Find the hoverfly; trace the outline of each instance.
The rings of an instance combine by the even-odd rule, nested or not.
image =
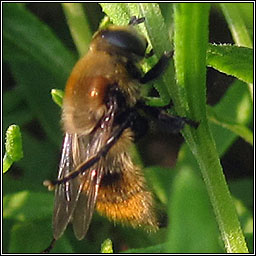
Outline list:
[[[55,198],[53,220],[53,234],[54,238],[51,245],[44,251],[47,252],[52,248],[55,241],[60,238],[69,223],[72,222],[76,238],[80,240],[86,235],[95,208],[99,212],[115,222],[128,223],[134,227],[143,226],[150,230],[157,230],[158,224],[154,209],[153,197],[146,185],[144,177],[139,167],[134,164],[129,153],[129,148],[133,142],[140,118],[139,109],[156,118],[160,121],[169,125],[174,132],[178,132],[187,124],[197,127],[197,123],[187,118],[171,116],[157,108],[146,106],[140,94],[140,86],[158,77],[165,69],[173,53],[171,52],[164,53],[155,66],[143,76],[137,65],[140,60],[146,56],[147,40],[135,30],[134,25],[144,22],[144,18],[132,17],[127,27],[112,25],[99,31],[94,35],[88,52],[75,66],[67,82],[63,101],[62,122],[64,133],[62,152],[59,168],[58,179],[52,182],[46,181],[45,185],[51,188],[55,187]]]

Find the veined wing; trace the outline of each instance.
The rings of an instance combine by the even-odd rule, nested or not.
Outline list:
[[[103,159],[100,159],[96,164],[76,177],[56,186],[55,195],[55,200],[53,221],[54,237],[57,240],[62,235],[68,224],[72,219],[75,234],[78,239],[82,239],[85,235],[88,229],[94,210],[100,183],[104,171],[104,167],[102,163]],[[115,111],[115,103],[108,110],[97,126],[97,128],[89,135],[65,134],[63,145],[61,161],[60,160],[58,180],[62,179],[67,176],[79,166],[83,166],[90,158],[95,156],[105,144],[111,134]]]
[[[79,196],[73,215],[73,220],[72,220],[74,232],[76,236],[79,240],[83,239],[88,230],[95,207],[96,202],[99,188],[102,177],[104,173],[104,159],[100,159],[94,166],[84,172],[80,177],[83,181],[79,187]],[[115,107],[112,106],[101,121],[99,126],[93,133],[90,140],[87,145],[86,156],[87,154],[87,159],[97,154],[100,150],[106,143],[110,136],[113,129],[114,111]],[[77,143],[81,143],[79,138]]]
[[[98,193],[98,191],[100,183],[103,173],[103,166],[100,166],[100,163],[95,165],[97,166],[94,169],[90,169],[90,171],[85,173],[83,179],[84,177],[85,181],[80,187],[80,190],[83,190],[85,185],[87,191],[83,191],[82,193],[79,193],[79,198],[77,202],[76,207],[73,214],[73,221],[72,219],[74,232],[78,240],[79,240],[83,239],[87,232],[89,227],[94,210]]]
[[[53,216],[53,235],[56,240],[62,235],[71,219],[77,200],[79,196],[79,184],[77,178],[75,178],[64,183],[57,185],[55,191],[54,213]],[[73,145],[76,144],[77,136],[66,133],[64,137],[63,143],[61,160],[59,165],[59,169],[58,178],[59,180],[67,176],[75,168],[73,154]]]

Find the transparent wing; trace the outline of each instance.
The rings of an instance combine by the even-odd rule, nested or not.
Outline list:
[[[99,188],[102,177],[104,173],[104,160],[100,159],[94,166],[85,172],[83,174],[81,178],[83,181],[79,188],[79,196],[73,216],[73,220],[72,220],[74,232],[76,236],[79,240],[83,239],[88,230],[95,207],[96,202]],[[109,109],[109,111],[106,115],[98,129],[94,133],[90,140],[87,144],[86,155],[87,159],[97,154],[104,145],[109,138],[113,127],[112,126],[114,117],[113,113],[113,109]],[[78,139],[78,143],[83,144],[80,142],[83,139]]]
[[[76,178],[56,186],[55,193],[54,211],[53,218],[53,234],[56,241],[63,233],[71,219],[76,203],[77,199],[79,195],[79,184],[77,178]],[[59,168],[58,179],[61,179],[68,175],[74,168],[74,161],[73,157],[72,146],[77,138],[73,135],[66,133],[64,138],[62,150],[62,154],[60,163]]]
[[[86,191],[80,194],[73,216],[73,226],[75,235],[79,240],[83,239],[89,227],[94,210],[96,202],[99,186],[102,176],[103,172],[102,167],[98,167],[99,165],[98,163],[96,168],[91,170],[84,175],[85,181],[81,187],[79,188],[83,190],[85,186],[86,187]]]
[[[97,198],[98,191],[101,179],[103,175],[104,171],[103,159],[100,159],[95,165],[76,177],[56,186],[55,195],[54,215],[53,219],[54,237],[56,240],[62,235],[69,222],[72,221],[75,234],[79,240],[84,237],[88,229],[94,210]],[[75,170],[77,166],[87,162],[87,160],[96,155],[105,144],[111,134],[114,117],[114,107],[111,107],[103,118],[95,131],[89,135],[66,134],[64,138],[61,161],[60,160],[58,180],[66,177],[71,172]]]

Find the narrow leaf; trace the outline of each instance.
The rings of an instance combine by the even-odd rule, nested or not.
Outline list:
[[[230,130],[231,131],[242,138],[246,141],[252,145],[253,145],[253,135],[252,131],[245,126],[243,125],[232,123],[227,122],[229,121],[223,120],[214,113],[214,110],[209,107],[208,110],[208,117],[210,121],[223,127]]]
[[[233,45],[219,45],[209,44],[207,51],[207,65],[216,69],[228,75],[232,75],[241,80],[248,83],[253,83],[253,49],[248,48],[244,47],[240,47]]]
[[[62,3],[63,9],[66,16],[67,20],[74,42],[75,43],[79,53],[80,57],[82,56],[88,51],[90,42],[91,41],[92,35],[90,28],[89,23],[85,14],[83,10],[83,4],[81,3]]]
[[[242,46],[248,47],[252,48],[253,44],[253,40],[251,34],[250,36],[249,29],[253,30],[252,29],[253,17],[253,3],[220,3],[220,5],[224,14],[231,32],[234,40],[237,45]],[[246,18],[247,20],[249,15],[250,22],[249,23],[246,22]],[[246,8],[246,12],[242,11]],[[248,27],[248,23],[249,24],[250,27]]]

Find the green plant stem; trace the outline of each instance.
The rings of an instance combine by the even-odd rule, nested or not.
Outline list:
[[[188,116],[195,120],[200,120],[200,124],[197,130],[189,127],[185,128],[183,134],[200,167],[216,217],[226,249],[228,253],[244,253],[248,252],[232,199],[225,180],[213,138],[209,128],[206,116],[206,92],[205,88],[206,72],[206,52],[208,40],[208,19],[209,5],[204,3],[200,4],[175,4],[175,35],[174,39],[175,47],[175,64],[177,73],[176,76],[178,85],[180,88],[179,95],[175,95],[179,98],[173,103],[178,102],[179,106],[174,105],[179,115],[183,115],[187,112],[186,116]]]
[[[92,37],[92,35],[90,27],[87,19],[83,10],[83,5],[80,3],[62,3],[63,8],[73,39],[79,53],[80,57],[81,57],[88,51],[90,42]]]

